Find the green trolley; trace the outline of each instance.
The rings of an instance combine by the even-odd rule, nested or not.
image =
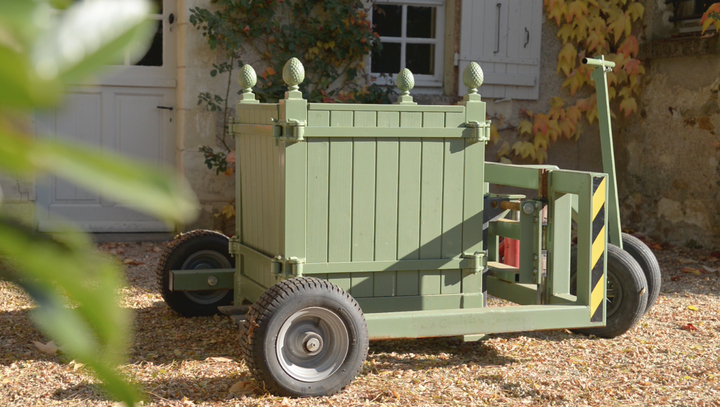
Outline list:
[[[490,130],[485,105],[477,91],[484,77],[480,66],[472,62],[462,75],[469,92],[456,106],[419,106],[410,94],[414,81],[411,71],[403,70],[396,81],[402,93],[394,105],[308,103],[297,88],[304,78],[304,66],[294,57],[286,65],[282,76],[290,89],[279,103],[259,103],[252,92],[257,77],[251,66],[243,66],[239,77],[243,91],[231,127],[236,139],[236,235],[230,238],[212,231],[195,231],[179,236],[168,248],[157,272],[165,301],[184,316],[209,315],[221,310],[246,315],[240,331],[244,357],[252,373],[274,394],[294,396],[331,395],[348,385],[361,369],[367,355],[368,340],[452,336],[473,340],[487,333],[557,329],[571,329],[603,337],[615,337],[633,327],[658,295],[660,270],[651,252],[639,240],[620,236],[605,74],[614,64],[598,58],[585,61],[595,68],[602,138],[606,173],[570,171],[547,165],[508,165],[484,161]],[[520,240],[519,267],[499,263],[498,248],[501,237]],[[527,189],[527,195],[489,194],[491,184]],[[488,306],[488,295],[506,300],[501,306]]]

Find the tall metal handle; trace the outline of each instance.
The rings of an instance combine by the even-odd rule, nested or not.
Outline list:
[[[497,21],[496,40],[496,46],[494,52],[494,53],[498,53],[500,50],[500,34],[501,12],[501,3],[497,3],[496,6]]]
[[[524,48],[526,48],[530,40],[530,33],[527,27],[525,27],[526,39],[525,43],[524,44]]]

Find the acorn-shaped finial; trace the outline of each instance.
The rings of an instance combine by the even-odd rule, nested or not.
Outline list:
[[[397,87],[402,91],[402,95],[409,95],[409,91],[414,88],[415,83],[413,74],[409,69],[405,68],[398,74],[397,83]]]
[[[283,69],[283,79],[285,83],[289,86],[289,90],[294,91],[299,89],[299,85],[305,78],[305,73],[304,68],[300,60],[293,56],[291,59],[287,61]]]
[[[484,78],[484,74],[480,66],[475,62],[471,62],[465,69],[463,73],[463,84],[468,88],[468,92],[471,94],[477,93],[477,88],[483,84]]]
[[[254,69],[249,65],[245,63],[238,74],[238,81],[244,93],[251,93],[253,88],[257,82],[257,75]]]
[[[413,96],[410,96],[409,91],[414,88],[415,83],[413,74],[409,69],[405,68],[398,75],[396,83],[398,88],[402,91],[401,95],[398,98],[398,103],[403,104],[417,104],[413,100]]]

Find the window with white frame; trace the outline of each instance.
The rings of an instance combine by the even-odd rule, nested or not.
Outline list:
[[[373,4],[372,17],[372,23],[382,42],[382,51],[371,54],[370,61],[371,73],[377,75],[395,75],[405,68],[409,69],[414,75],[416,87],[441,87],[443,76],[443,53],[445,4],[444,0],[420,0],[410,1],[388,0],[378,0]]]

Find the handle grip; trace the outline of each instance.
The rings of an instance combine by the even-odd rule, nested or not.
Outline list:
[[[583,58],[582,63],[588,65],[595,66],[599,66],[607,68],[614,68],[616,64],[612,61],[608,61],[603,59],[589,58]]]

